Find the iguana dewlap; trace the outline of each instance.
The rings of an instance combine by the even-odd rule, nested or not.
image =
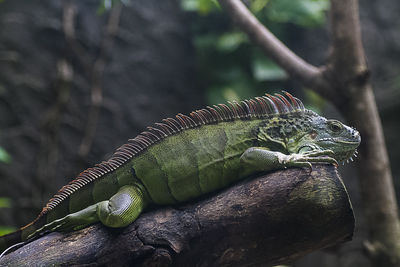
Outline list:
[[[16,232],[0,237],[0,252],[18,242],[26,240],[48,231],[70,231],[80,229],[99,221],[109,227],[123,227],[132,223],[149,204],[169,205],[189,200],[209,192],[226,187],[236,181],[252,174],[290,167],[311,167],[311,162],[335,163],[351,158],[360,143],[360,136],[358,132],[336,120],[328,120],[309,110],[305,109],[301,101],[285,92],[286,96],[278,95],[274,96],[268,95],[245,101],[216,105],[192,112],[189,117],[180,113],[174,118],[164,119],[119,148],[110,159],[82,172],[76,179],[60,189],[56,195],[50,200],[36,219]]]

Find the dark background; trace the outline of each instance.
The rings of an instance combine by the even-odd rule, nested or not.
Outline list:
[[[125,1],[119,12],[106,6],[110,1],[91,0],[81,1],[41,0],[6,0],[0,2],[0,228],[4,230],[23,225],[35,218],[41,208],[56,191],[84,169],[109,157],[114,149],[135,136],[149,125],[179,112],[186,113],[210,104],[275,92],[283,89],[294,93],[306,102],[307,106],[329,117],[341,118],[339,113],[326,101],[287,77],[281,69],[268,59],[239,32],[214,2],[201,0]],[[359,4],[364,43],[389,152],[396,188],[399,193],[399,175],[400,143],[397,139],[400,128],[400,122],[396,115],[400,113],[400,18],[400,2],[393,0],[374,1],[362,0]],[[328,23],[327,12],[329,6],[326,0],[309,1],[260,0],[247,2],[257,17],[294,51],[313,64],[322,65],[329,55]],[[369,266],[361,245],[366,231],[358,190],[358,184],[352,164],[340,168],[354,205],[357,222],[356,234],[353,241],[329,250],[314,253],[299,261],[295,266]]]

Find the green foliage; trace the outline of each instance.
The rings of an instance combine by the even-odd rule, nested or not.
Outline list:
[[[11,158],[9,154],[4,149],[0,147],[0,162],[6,163],[10,163],[11,162]],[[0,198],[0,208],[10,208],[11,206],[11,202],[9,198],[1,197]],[[14,231],[16,230],[15,228],[7,226],[1,226],[0,224],[0,236]]]
[[[11,161],[11,156],[7,153],[8,152],[1,147],[0,148],[0,162],[6,163],[10,163]]]
[[[254,0],[250,2],[250,7],[249,5],[250,10],[254,13],[258,13],[259,12],[267,5],[270,0]]]
[[[9,198],[1,197],[0,198],[0,208],[10,208],[11,206],[11,202]]]
[[[181,3],[181,8],[186,11],[197,12],[201,14],[205,15],[212,11],[214,11],[220,9],[220,8],[219,4],[217,0],[182,0]]]
[[[307,104],[308,102],[307,108],[312,110],[320,114],[321,114],[326,104],[326,100],[319,95],[313,91],[309,89],[305,89],[304,91],[305,93],[305,97]]]
[[[10,208],[11,206],[11,202],[9,198],[0,197],[0,208]],[[8,226],[1,226],[0,224],[0,236],[1,236],[8,233],[12,232],[16,230],[16,228]]]
[[[208,101],[212,103],[223,102],[227,100],[241,99],[274,91],[281,88],[287,88],[288,82],[286,72],[263,54],[255,45],[250,42],[245,34],[234,27],[230,18],[224,13],[216,0],[181,0],[182,9],[190,14],[191,27],[193,42],[197,52],[197,56],[202,84],[207,89]],[[264,25],[268,27],[279,39],[286,43],[290,41],[293,32],[306,27],[314,27],[321,26],[325,21],[325,13],[329,6],[329,0],[303,0],[299,1],[287,0],[254,0],[246,2],[250,9]]]
[[[286,72],[271,60],[267,58],[261,56],[256,58],[255,58],[252,63],[252,67],[254,78],[255,80],[260,81],[276,81],[283,80],[287,78]]]
[[[240,45],[248,42],[247,36],[242,32],[237,32],[233,31],[231,32],[223,33],[222,35],[217,37],[216,42],[216,49],[220,51],[221,52],[229,53],[235,51]]]
[[[329,2],[325,0],[303,0],[299,1],[287,0],[281,0],[277,1],[270,1],[270,3],[265,10],[269,19],[274,22],[285,23],[289,22],[305,27],[315,27],[325,23],[325,14],[329,7]]]
[[[15,227],[4,226],[0,226],[0,236],[13,232],[17,230]]]
[[[128,4],[130,0],[100,0],[100,4],[98,8],[97,9],[97,14],[101,15],[105,12],[109,10],[114,6],[119,3],[126,4]]]

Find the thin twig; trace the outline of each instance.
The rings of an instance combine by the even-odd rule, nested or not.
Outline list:
[[[97,126],[97,122],[100,110],[103,100],[103,95],[102,91],[103,83],[102,79],[106,63],[106,57],[108,52],[112,49],[114,37],[118,31],[121,11],[122,11],[122,5],[119,3],[114,6],[111,11],[106,28],[105,34],[101,44],[100,52],[98,57],[94,62],[91,74],[91,104],[89,112],[88,120],[86,125],[84,137],[81,143],[79,150],[79,155],[84,158],[89,152],[92,145]]]
[[[83,69],[87,77],[91,77],[91,72],[92,66],[91,61],[82,45],[77,41],[75,33],[75,20],[77,13],[77,7],[69,0],[63,0],[63,19],[62,17],[63,24],[63,30],[65,38],[69,48],[74,56],[74,60],[77,60]]]
[[[41,136],[37,162],[36,177],[37,181],[36,186],[32,192],[32,200],[35,199],[42,199],[37,194],[42,195],[46,195],[54,190],[56,180],[54,178],[57,172],[57,165],[59,157],[59,149],[60,129],[64,113],[70,99],[70,93],[73,76],[73,69],[63,57],[57,63],[57,78],[54,84],[54,90],[56,91],[56,95],[52,105],[50,107],[44,114],[40,127],[40,136]],[[39,186],[40,190],[36,190]]]
[[[89,109],[88,118],[81,144],[80,145],[78,154],[82,157],[86,157],[89,152],[92,145],[97,126],[98,117],[103,101],[103,95],[102,91],[103,83],[102,79],[106,63],[107,54],[112,48],[114,37],[117,33],[122,7],[122,3],[117,3],[111,10],[105,30],[105,34],[101,43],[100,50],[98,57],[91,64],[92,60],[87,55],[87,53],[77,40],[75,33],[75,28],[76,6],[69,0],[63,0],[63,30],[67,42],[74,55],[74,59],[77,60],[84,70],[85,75],[90,82],[91,98],[91,104]]]

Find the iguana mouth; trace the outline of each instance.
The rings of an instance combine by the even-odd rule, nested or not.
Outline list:
[[[348,164],[351,160],[352,162],[354,161],[353,157],[356,158],[358,157],[358,152],[356,148],[353,153],[348,157],[346,157],[342,160],[341,161],[342,165],[345,165],[346,162]]]
[[[321,142],[327,141],[339,143],[349,145],[354,145],[358,146],[360,142],[361,141],[349,141],[338,138],[324,138],[317,140],[319,141],[323,141]]]
[[[347,141],[339,139],[334,139],[334,141],[339,143],[351,145],[356,145],[358,146],[360,142],[356,141]]]
[[[342,145],[342,151],[339,151],[335,152],[335,159],[340,162],[345,163],[349,163],[350,161],[354,161],[353,157],[357,157],[358,153],[356,149],[359,145],[360,144],[360,140],[356,141],[342,140],[344,139],[330,137],[332,138],[322,138],[317,141],[320,142],[333,143],[340,144],[341,147]]]

